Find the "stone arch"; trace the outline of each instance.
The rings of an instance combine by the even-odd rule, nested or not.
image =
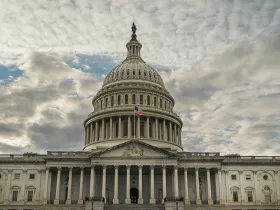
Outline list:
[[[267,179],[268,183],[270,181],[274,181],[274,177],[272,173],[267,171],[265,171],[261,172],[257,177],[258,182],[259,181],[263,181],[263,176],[266,175],[268,176],[268,181]]]

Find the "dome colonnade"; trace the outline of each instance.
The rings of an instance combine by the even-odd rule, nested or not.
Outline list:
[[[162,148],[169,148],[182,151],[181,135],[182,123],[181,119],[172,111],[175,103],[173,98],[165,88],[164,83],[160,75],[151,67],[144,62],[140,56],[140,52],[142,45],[137,41],[135,32],[134,30],[130,42],[126,45],[127,49],[127,57],[122,63],[114,68],[107,76],[104,81],[102,88],[92,100],[94,111],[86,119],[84,123],[85,129],[85,145],[84,150],[96,149],[98,147],[110,147],[132,139],[140,140],[155,146]],[[144,111],[144,116],[134,116],[134,105],[139,107]]]

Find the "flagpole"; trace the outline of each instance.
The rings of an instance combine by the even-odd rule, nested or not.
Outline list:
[[[135,138],[135,106],[134,108],[134,140]]]

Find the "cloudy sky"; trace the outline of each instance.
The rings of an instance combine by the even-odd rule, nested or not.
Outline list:
[[[167,88],[176,100],[175,112],[179,114],[184,123],[182,138],[185,151],[200,151],[219,152],[223,155],[237,153],[243,155],[280,155],[280,0],[256,1],[211,1],[207,0],[179,1],[158,1],[122,0],[118,1],[64,0],[58,1],[0,0],[0,153],[45,152],[49,150],[81,150],[84,142],[83,120],[92,111],[91,100],[99,89],[105,76],[111,69],[125,58],[126,50],[125,45],[130,39],[132,21],[136,22],[138,39],[143,44],[142,53],[143,59],[158,70],[165,82]]]

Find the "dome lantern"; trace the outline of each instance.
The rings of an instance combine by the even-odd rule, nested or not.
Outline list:
[[[135,24],[133,22],[131,29],[132,29],[132,33],[130,42],[126,44],[127,50],[127,59],[131,57],[135,58],[136,57],[140,58],[140,51],[142,46],[140,42],[138,42],[136,32],[137,29]]]

